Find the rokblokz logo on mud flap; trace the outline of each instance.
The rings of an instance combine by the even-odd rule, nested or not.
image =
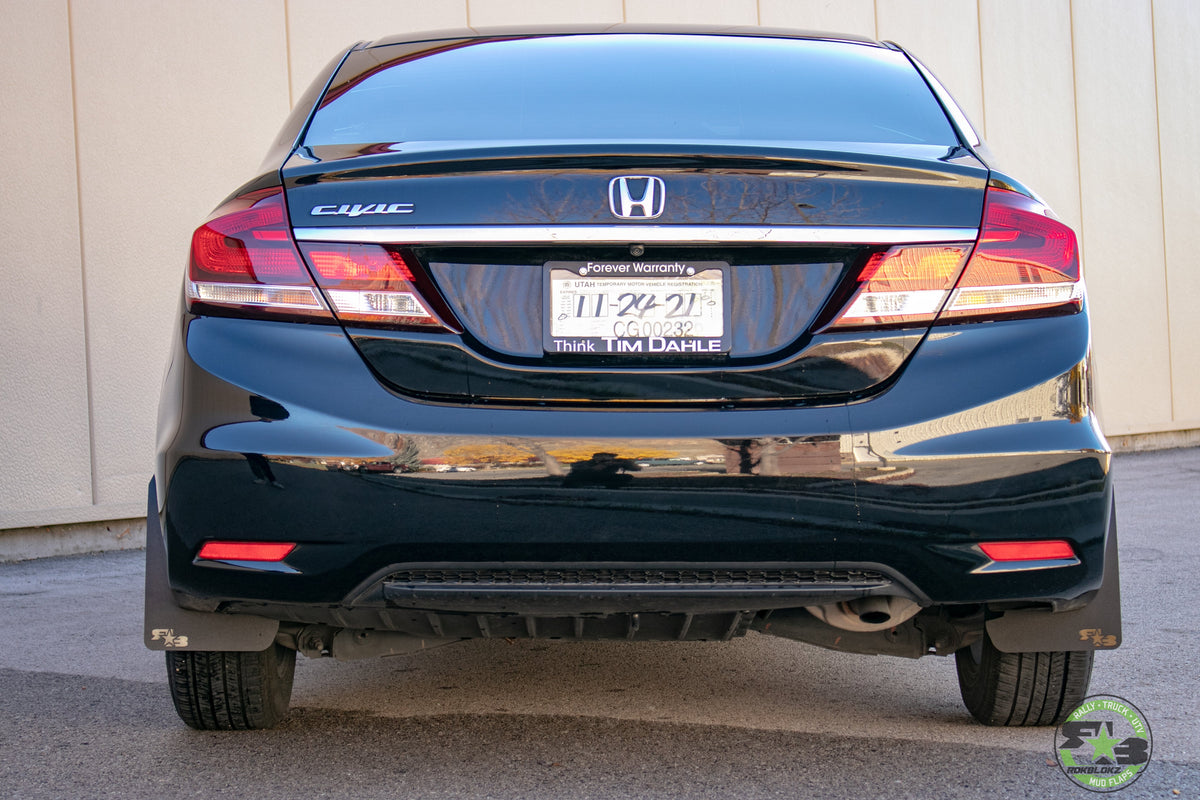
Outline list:
[[[1152,745],[1150,728],[1141,712],[1125,699],[1109,695],[1095,695],[1085,699],[1055,731],[1055,752],[1060,766],[1068,778],[1081,787],[1097,792],[1113,792],[1129,786],[1143,773],[1150,760]]]

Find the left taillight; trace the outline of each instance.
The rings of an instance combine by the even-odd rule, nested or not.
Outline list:
[[[200,313],[211,311],[249,316],[333,322],[333,318],[307,271],[290,233],[281,188],[269,188],[242,195],[222,205],[193,233],[188,277],[185,293],[189,310]]]
[[[445,307],[419,267],[401,250],[372,244],[304,243],[298,247],[291,233],[281,188],[271,188],[243,194],[222,205],[193,235],[186,294],[189,311],[329,323],[339,321],[348,325],[429,330],[460,330],[451,312]]]

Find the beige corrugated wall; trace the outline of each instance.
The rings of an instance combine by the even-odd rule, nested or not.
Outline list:
[[[1083,237],[1085,272],[1095,316],[1094,343],[1100,415],[1110,436],[1200,429],[1200,376],[1191,344],[1200,337],[1200,270],[1192,265],[1199,250],[1200,89],[1200,3],[1195,0],[345,0],[209,0],[184,4],[144,0],[0,0],[0,299],[0,529],[136,517],[152,467],[157,397],[190,231],[223,196],[252,174],[289,106],[336,50],[353,41],[409,30],[522,23],[650,21],[782,26],[851,32],[900,41],[924,59],[957,96],[1006,167],[1032,184]]]

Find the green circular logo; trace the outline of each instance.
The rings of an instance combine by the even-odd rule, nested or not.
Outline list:
[[[1152,736],[1146,719],[1135,706],[1122,698],[1109,695],[1094,695],[1085,699],[1055,731],[1055,751],[1058,762],[1065,775],[1076,784],[1086,789],[1099,792],[1117,791],[1131,785],[1144,771],[1149,762],[1152,749]]]

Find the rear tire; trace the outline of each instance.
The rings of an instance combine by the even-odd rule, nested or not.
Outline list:
[[[1072,651],[1005,653],[997,650],[985,633],[982,641],[956,652],[957,671],[962,698],[968,710],[982,724],[996,726],[1045,726],[1058,724],[1086,697],[1094,656],[1092,651]]]
[[[287,714],[293,682],[296,652],[273,643],[267,650],[256,652],[167,651],[166,658],[171,695],[178,715],[190,727],[200,730],[248,730],[274,727]]]

